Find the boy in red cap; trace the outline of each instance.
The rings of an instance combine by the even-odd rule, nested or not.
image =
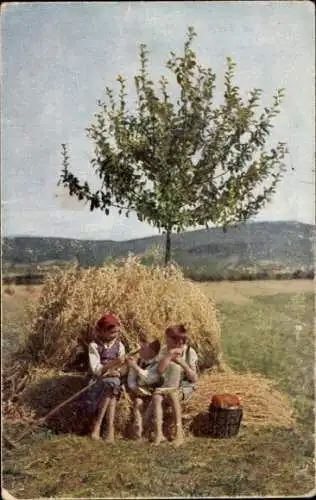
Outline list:
[[[94,416],[94,420],[91,435],[92,439],[100,440],[103,420],[107,412],[107,432],[105,438],[109,442],[114,442],[114,424],[116,404],[117,398],[120,392],[121,381],[120,376],[120,369],[125,363],[125,347],[119,339],[120,325],[119,319],[114,314],[107,314],[98,320],[95,327],[95,339],[88,345],[89,361],[89,365],[92,376],[99,379],[88,393],[87,402]]]

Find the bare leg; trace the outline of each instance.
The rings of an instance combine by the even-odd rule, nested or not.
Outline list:
[[[154,443],[155,445],[159,445],[162,441],[165,441],[165,438],[163,434],[163,415],[162,404],[163,396],[160,394],[154,394],[152,398],[153,406],[155,417],[155,425],[156,435]]]
[[[144,413],[143,418],[143,428],[146,429],[153,414],[153,403],[152,399],[151,399]]]
[[[182,414],[180,401],[179,397],[178,392],[172,392],[174,393],[170,393],[169,398],[170,398],[174,414],[175,420],[176,430],[176,434],[174,442],[174,446],[178,446],[182,444],[184,440],[184,436],[182,422]]]
[[[134,434],[137,439],[141,439],[143,432],[143,422],[142,411],[144,404],[142,399],[140,398],[136,398],[135,397],[133,410],[134,414]]]
[[[116,398],[115,396],[111,396],[109,400],[109,408],[107,418],[108,416],[107,423],[107,435],[105,439],[106,441],[110,442],[114,442],[114,422],[115,418],[116,402]]]
[[[98,412],[94,423],[91,435],[91,438],[95,440],[99,440],[100,438],[100,433],[102,422],[109,404],[110,399],[107,395],[104,399]]]

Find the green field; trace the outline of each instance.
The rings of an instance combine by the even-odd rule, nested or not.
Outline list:
[[[59,497],[89,498],[94,497],[187,497],[311,495],[315,484],[314,441],[314,298],[312,281],[297,280],[286,282],[214,283],[197,285],[216,298],[220,314],[224,359],[235,371],[249,371],[263,374],[277,381],[278,388],[289,395],[298,424],[295,429],[258,428],[242,427],[238,437],[227,440],[190,437],[182,447],[176,450],[168,443],[156,448],[147,443],[142,444],[122,439],[115,445],[97,444],[84,437],[69,435],[55,435],[43,430],[24,439],[18,449],[10,451],[3,449],[3,486],[18,498]],[[38,289],[31,293],[24,287],[14,287],[14,295],[3,294],[3,345],[5,353],[22,343],[24,335],[23,322],[25,316],[24,305],[32,300]],[[13,437],[17,426],[6,426],[6,432]]]

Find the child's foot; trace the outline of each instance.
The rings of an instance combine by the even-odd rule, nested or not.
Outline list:
[[[134,442],[135,441],[139,443],[143,443],[145,440],[143,436],[134,436],[133,440],[134,438]]]
[[[158,437],[157,435],[153,443],[156,446],[166,441],[166,437],[163,435],[159,435]]]
[[[172,442],[173,446],[177,447],[181,446],[184,442],[184,440],[183,436],[178,436],[180,437],[176,437],[174,441]]]
[[[134,440],[141,440],[143,436],[143,432],[142,428],[138,427],[140,426],[135,426],[134,430],[133,435]]]
[[[99,435],[101,434],[95,431],[93,431],[90,436],[92,438],[90,439],[96,440],[100,440],[101,436]]]
[[[112,434],[108,434],[108,435],[104,437],[104,441],[106,441],[108,443],[114,443],[115,441],[114,435]]]
[[[173,444],[176,448],[177,447],[183,444],[184,440],[184,433],[183,428],[181,424],[177,424],[176,427],[175,439],[173,440]]]
[[[133,440],[139,441],[143,440],[143,435],[141,434],[134,434],[133,438],[135,439]]]

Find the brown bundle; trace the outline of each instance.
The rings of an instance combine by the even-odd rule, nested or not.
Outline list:
[[[80,341],[84,344],[91,340],[91,328],[101,316],[107,313],[114,313],[120,318],[122,325],[122,340],[128,350],[135,349],[139,338],[145,334],[164,342],[164,330],[171,324],[184,323],[189,332],[190,344],[197,350],[202,369],[213,366],[222,367],[220,343],[220,329],[215,302],[206,295],[192,281],[184,279],[181,270],[175,266],[150,268],[140,264],[136,258],[130,258],[120,263],[112,264],[102,268],[81,269],[76,267],[58,272],[48,277],[34,306],[30,313],[30,336],[25,349],[25,355],[31,358],[36,365],[59,368],[67,362],[75,345]]]

